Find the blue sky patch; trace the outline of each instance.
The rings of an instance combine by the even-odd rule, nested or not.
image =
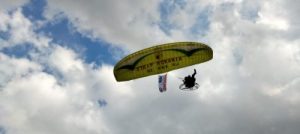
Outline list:
[[[97,65],[101,65],[102,63],[113,64],[117,62],[115,58],[113,58],[113,53],[109,50],[116,50],[111,48],[111,44],[100,39],[92,39],[78,32],[71,22],[69,21],[67,17],[63,17],[59,20],[55,20],[55,22],[49,22],[39,29],[35,29],[35,32],[43,34],[53,39],[51,42],[71,49],[82,56],[84,61],[87,63],[93,63]],[[38,21],[45,20],[45,18],[43,15],[44,10],[47,5],[47,0],[32,0],[23,6],[22,9],[23,14],[28,18],[34,23]],[[6,54],[15,55],[18,57],[23,56],[28,50],[23,48],[20,50],[13,50],[13,48],[6,50]],[[0,33],[0,37],[7,38],[7,34],[6,36],[5,33]]]
[[[206,34],[209,29],[210,23],[209,16],[211,15],[212,11],[211,12],[211,7],[207,7],[199,13],[195,24],[190,28],[192,29],[190,29],[193,35],[199,35],[199,34],[203,36],[204,35]]]
[[[0,126],[0,134],[6,134],[6,131],[4,127]]]
[[[258,17],[259,8],[257,7],[255,8],[242,8],[242,10],[240,10],[241,16],[243,19],[249,20],[255,22],[255,21],[259,16]]]
[[[87,63],[96,63],[94,64],[99,65],[102,63],[115,64],[116,62],[117,61],[113,58],[111,51],[110,53],[111,44],[101,40],[97,40],[89,38],[74,30],[72,29],[76,29],[72,24],[67,18],[62,18],[61,20],[54,23],[49,23],[40,29],[39,30],[38,32],[41,32],[52,38],[54,43],[58,44],[71,49],[78,53],[79,54],[83,54],[84,61]]]
[[[25,15],[27,19],[28,18],[32,21],[40,20],[44,20],[45,19],[43,15],[44,9],[47,3],[46,0],[30,0],[30,2],[24,5],[22,9],[22,11],[24,15],[24,17]]]
[[[232,10],[234,7],[234,3],[230,2],[225,2],[224,4],[223,2],[220,6],[221,10],[224,11],[232,11]]]
[[[30,58],[29,56],[29,52],[36,49],[34,47],[32,44],[26,43],[24,44],[19,44],[15,46],[11,47],[6,47],[1,50],[1,52],[2,52],[7,55],[11,57],[20,58],[25,57]]]
[[[234,48],[232,55],[233,53],[234,60],[236,65],[240,65],[243,61],[243,56],[241,52],[243,52],[237,48],[235,50]]]
[[[98,99],[100,100],[97,100],[97,102],[100,108],[103,107],[107,106],[107,104],[106,100],[102,99]]]
[[[8,32],[0,31],[0,39],[4,40],[8,40],[10,37],[10,33]]]
[[[181,8],[182,10],[185,6],[186,5],[186,1],[184,0],[164,0],[160,3],[159,7],[160,15],[160,20],[161,20],[158,25],[159,25],[160,28],[165,34],[170,35],[170,30],[174,28],[175,28],[174,24],[171,24],[173,23],[169,21],[169,16],[173,14],[173,13],[176,8]]]

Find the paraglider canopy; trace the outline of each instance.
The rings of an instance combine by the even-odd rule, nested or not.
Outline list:
[[[167,72],[173,70],[201,63],[213,59],[213,52],[211,48],[205,44],[196,42],[173,42],[175,43],[170,43],[159,45],[144,49],[129,55],[124,58],[117,63],[114,68],[114,75],[117,81],[125,81],[139,78],[148,76]]]

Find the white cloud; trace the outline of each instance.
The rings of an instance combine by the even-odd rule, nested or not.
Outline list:
[[[94,86],[98,79],[93,75],[100,70],[93,70],[92,66],[86,65],[82,62],[72,50],[60,47],[55,44],[50,44],[49,38],[34,32],[35,26],[22,14],[20,10],[15,10],[12,15],[2,14],[8,18],[7,21],[0,22],[9,28],[0,29],[11,34],[8,40],[2,40],[8,44],[1,47],[12,47],[16,45],[22,45],[25,43],[32,43],[33,47],[38,50],[29,51],[30,60],[25,57],[21,58],[15,58],[1,53],[0,58],[1,61],[0,66],[0,101],[0,124],[7,133],[71,133],[108,133],[109,131],[103,122],[101,112],[96,102],[100,95],[92,93]],[[53,74],[49,73],[55,71],[59,72],[64,79],[62,79],[53,72]]]
[[[82,99],[86,96],[83,94],[76,94],[76,97],[71,93],[77,90],[73,88],[63,87],[59,85],[54,77],[48,74],[39,72],[37,73],[33,73],[25,77],[17,79],[16,78],[7,85],[1,95],[1,115],[2,117],[1,122],[5,127],[9,133],[59,133],[100,133],[106,129],[101,120],[101,115],[96,104],[86,99]]]
[[[106,73],[108,67],[103,67],[103,69],[92,69],[93,66],[85,65],[81,60],[77,59],[74,52],[65,48],[59,47],[55,47],[49,50],[48,60],[41,62],[39,58],[35,61],[30,61],[26,59],[13,59],[1,53],[1,73],[1,77],[5,80],[1,86],[0,99],[0,114],[1,118],[0,123],[8,133],[62,133],[108,133],[109,131],[103,119],[101,110],[97,104],[97,100],[104,96],[101,92],[95,92],[103,88],[101,83],[105,83],[102,79],[102,75]],[[61,79],[54,74],[46,73],[44,71],[45,66],[60,73],[64,79]],[[110,68],[109,73],[111,73],[111,66]]]
[[[134,46],[141,48],[151,43],[158,42],[167,38],[157,25],[152,25],[159,20],[159,15],[157,7],[159,1],[155,0],[147,1],[140,1],[136,0],[132,1],[108,1],[104,0],[98,1],[85,1],[81,0],[73,1],[72,2],[67,0],[59,1],[51,0],[49,3],[46,13],[47,18],[52,18],[56,13],[63,12],[76,26],[77,30],[83,33],[88,33],[88,36],[92,36],[95,38],[101,38],[110,42],[114,44],[121,45],[129,46],[130,50]]]
[[[7,24],[9,20],[9,16],[6,14],[2,12],[0,12],[1,21],[0,22],[0,30],[3,31],[7,31],[8,29]]]
[[[25,43],[29,43],[35,46],[40,49],[42,47],[47,47],[47,46],[51,40],[48,38],[44,36],[38,34],[34,32],[34,24],[27,18],[22,14],[21,9],[17,9],[16,11],[12,12],[12,15],[7,14],[3,13],[1,15],[4,19],[2,20],[1,18],[0,23],[0,28],[1,32],[7,32],[9,36],[7,40],[2,40],[1,44],[0,49],[3,49],[5,47],[11,47],[17,45],[22,45]]]
[[[262,10],[258,13],[259,17],[258,21],[256,22],[259,24],[263,24],[264,26],[279,30],[288,30],[290,26],[289,23],[288,19],[286,18],[287,14],[286,10],[282,9],[284,7],[277,6],[277,4],[281,4],[283,2],[277,1],[273,2],[264,2],[263,5]]]
[[[71,50],[65,49],[67,48],[63,48],[59,46],[54,49],[54,50],[51,54],[49,58],[49,64],[52,68],[56,68],[59,72],[63,73],[64,76],[68,76],[68,73],[73,72],[83,72],[85,69],[82,62],[80,60],[76,60],[76,54]]]
[[[1,53],[0,54],[0,75],[1,73],[0,80],[0,88],[5,85],[8,81],[14,78],[23,77],[21,76],[27,75],[35,71],[39,71],[41,70],[41,66],[38,64],[30,62],[28,59],[19,59],[7,57],[7,56]]]
[[[221,4],[224,2],[214,1],[210,2],[204,1],[199,1],[195,0],[190,2],[186,2],[185,8],[179,8],[180,5],[176,5],[174,11],[170,14],[168,18],[160,18],[159,5],[162,1],[157,0],[145,1],[109,1],[105,0],[97,1],[84,1],[80,0],[74,1],[59,1],[51,0],[45,13],[48,19],[53,19],[59,14],[65,14],[72,22],[76,26],[77,30],[87,36],[91,36],[94,38],[100,38],[125,49],[131,51],[135,51],[139,49],[144,48],[152,44],[159,44],[167,41],[190,40],[198,40],[191,37],[190,28],[195,25],[196,20],[199,14],[208,6],[216,4]],[[159,24],[161,19],[165,19],[175,26],[175,28],[171,29],[171,35],[166,35],[160,28]]]

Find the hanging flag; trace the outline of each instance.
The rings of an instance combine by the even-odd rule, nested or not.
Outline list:
[[[159,75],[159,90],[160,92],[164,92],[168,89],[166,89],[167,78],[167,74],[163,75]]]

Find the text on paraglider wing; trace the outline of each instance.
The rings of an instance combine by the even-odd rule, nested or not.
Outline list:
[[[179,61],[182,61],[182,57],[180,56],[178,57],[174,57],[166,59],[164,59],[157,61],[146,64],[140,65],[135,68],[135,71],[142,71],[146,70],[148,72],[152,72],[153,70],[154,64],[155,66],[156,64],[157,70],[166,69],[168,68],[168,63],[170,67],[171,66],[175,66],[179,65]]]

